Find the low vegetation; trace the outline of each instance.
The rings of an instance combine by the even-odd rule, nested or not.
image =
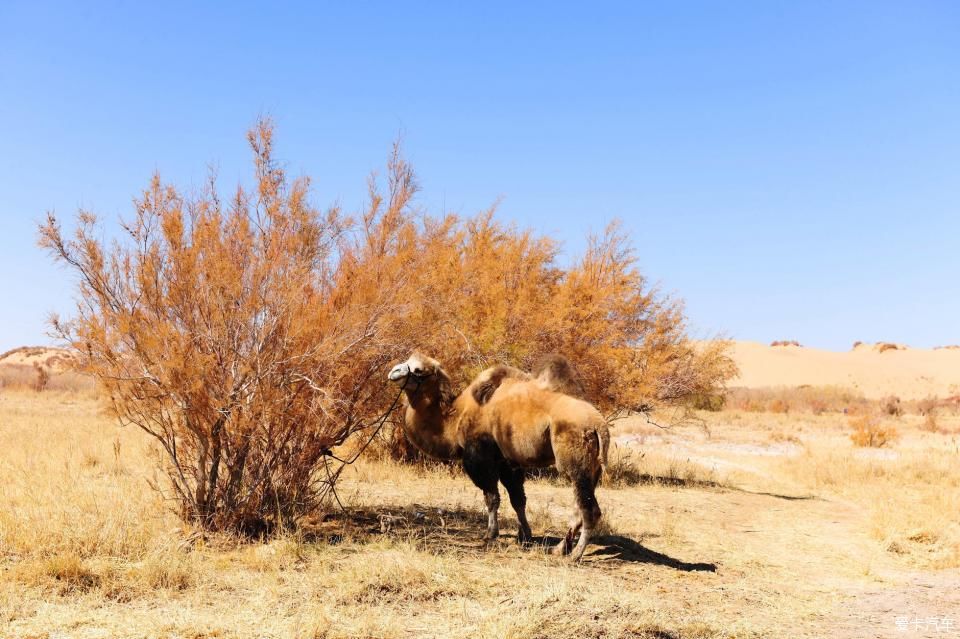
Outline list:
[[[694,404],[697,409],[718,411],[724,409],[760,413],[806,413],[816,415],[827,413],[839,413],[849,415],[880,414],[895,417],[910,415],[922,416],[938,412],[960,415],[960,402],[957,397],[942,398],[930,397],[921,399],[903,400],[893,395],[873,399],[864,397],[860,392],[845,387],[804,385],[793,387],[770,387],[752,388],[734,387],[727,390],[721,399],[710,402],[698,401]]]
[[[880,448],[890,444],[896,439],[898,434],[894,426],[886,423],[879,417],[872,415],[861,415],[850,420],[850,426],[853,431],[850,436],[852,442],[857,446],[863,447]]]
[[[803,346],[796,340],[777,340],[772,342],[771,342],[770,346],[775,347],[784,347],[788,346],[801,347]]]
[[[818,415],[827,412],[856,412],[865,410],[872,404],[858,392],[846,388],[826,386],[800,386],[798,387],[763,388],[745,388],[737,387],[729,390],[724,406],[730,409],[751,412],[768,412],[779,413],[802,412]]]
[[[6,364],[0,363],[0,390],[15,390],[30,389],[38,392],[45,391],[79,391],[92,393],[94,388],[94,381],[90,376],[74,371],[57,371],[49,368],[32,365],[20,364]]]
[[[363,459],[346,471],[337,489],[349,508],[306,517],[298,528],[261,543],[183,523],[146,484],[156,480],[157,445],[135,428],[120,428],[87,393],[6,389],[0,396],[0,439],[16,443],[0,461],[0,620],[11,637],[66,633],[106,635],[272,637],[425,636],[536,637],[700,637],[825,636],[848,623],[862,631],[869,615],[863,589],[876,587],[877,573],[903,606],[916,591],[897,575],[960,566],[960,540],[953,516],[960,506],[960,453],[950,435],[922,431],[920,416],[902,415],[893,448],[859,449],[850,443],[848,417],[832,414],[727,412],[703,415],[712,422],[710,438],[698,427],[662,430],[640,418],[618,422],[613,432],[635,438],[612,448],[608,477],[599,488],[606,524],[580,566],[573,566],[515,542],[516,520],[505,512],[502,539],[488,548],[479,542],[485,523],[483,499],[455,465],[395,463],[388,457]],[[528,482],[528,508],[538,544],[555,542],[568,523],[569,486],[546,475]],[[735,451],[768,448],[791,453],[747,459]],[[941,428],[952,432],[958,419],[944,415]],[[822,587],[825,578],[848,586]],[[926,582],[937,583],[936,573],[924,572]]]

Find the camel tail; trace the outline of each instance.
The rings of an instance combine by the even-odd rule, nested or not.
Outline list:
[[[596,430],[599,442],[599,460],[601,468],[601,478],[607,474],[608,456],[610,442],[610,436],[607,424],[604,425]]]

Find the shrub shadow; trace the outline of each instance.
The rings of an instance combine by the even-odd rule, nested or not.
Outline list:
[[[305,541],[324,543],[337,543],[348,537],[360,542],[384,537],[421,543],[427,548],[441,550],[477,550],[484,547],[483,537],[486,527],[486,514],[476,510],[441,508],[419,504],[403,507],[388,506],[373,508],[351,508],[327,513],[320,517],[304,523],[301,528]]]

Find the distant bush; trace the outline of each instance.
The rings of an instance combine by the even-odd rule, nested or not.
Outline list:
[[[779,340],[771,342],[770,346],[775,347],[780,347],[791,346],[800,347],[802,346],[798,341],[794,340]]]
[[[775,398],[770,404],[768,410],[771,412],[776,413],[787,414],[790,410],[790,404],[785,400],[781,398]]]
[[[34,362],[33,366],[35,370],[36,378],[33,384],[33,389],[38,392],[41,392],[47,388],[50,380],[50,370]]]
[[[721,393],[697,393],[689,400],[689,406],[695,410],[701,410],[713,412],[721,411],[725,407],[727,398],[725,394]]]
[[[900,348],[897,344],[881,342],[876,345],[878,352],[881,353],[891,350],[900,350]]]
[[[811,413],[815,415],[820,415],[828,411],[829,407],[826,401],[822,399],[818,398],[811,398],[808,402],[808,406]]]
[[[884,398],[881,401],[882,412],[886,415],[900,417],[903,413],[903,407],[900,398],[892,395]]]
[[[850,437],[854,444],[859,447],[881,448],[893,442],[898,436],[896,429],[891,426],[887,426],[877,417],[873,415],[861,415],[850,420],[850,426],[853,430]]]
[[[922,430],[935,433],[940,430],[937,420],[935,411],[929,411],[926,415],[921,427]]]
[[[936,397],[928,397],[921,400],[918,400],[915,405],[917,412],[922,416],[933,414],[940,402]]]

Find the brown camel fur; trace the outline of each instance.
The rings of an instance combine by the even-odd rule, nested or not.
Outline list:
[[[525,514],[526,497],[523,486],[526,468],[554,466],[574,484],[577,508],[568,532],[553,551],[561,554],[572,553],[573,560],[579,560],[601,516],[594,491],[601,477],[609,440],[607,423],[593,405],[554,389],[573,387],[572,368],[566,360],[554,355],[535,377],[511,366],[496,366],[484,371],[459,395],[454,395],[449,377],[437,361],[415,352],[407,361],[395,366],[388,376],[390,380],[402,385],[408,402],[403,428],[410,441],[428,455],[443,459],[461,459],[468,476],[483,491],[488,512],[488,540],[495,539],[499,535],[498,512],[500,500],[498,481],[506,488],[520,525],[519,536],[521,543],[530,543],[532,536]],[[574,549],[573,539],[579,529],[580,536]]]

